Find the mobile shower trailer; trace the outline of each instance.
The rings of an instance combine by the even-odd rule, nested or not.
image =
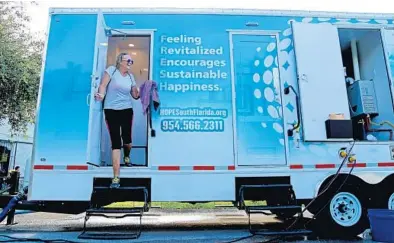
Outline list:
[[[109,185],[112,176],[111,157],[111,146],[100,103],[93,98],[105,68],[114,64],[117,53],[127,52],[134,58],[132,72],[139,86],[147,80],[156,81],[160,99],[160,108],[151,112],[152,128],[139,100],[134,100],[133,141],[131,161],[138,166],[121,168],[121,181],[146,188],[151,201],[205,202],[210,201],[229,201],[235,204],[248,200],[266,200],[268,205],[308,204],[314,197],[324,192],[307,210],[316,214],[324,205],[329,204],[319,215],[330,226],[355,234],[366,228],[366,209],[371,207],[394,208],[394,142],[392,137],[394,117],[393,94],[394,52],[394,26],[392,15],[286,11],[181,9],[50,9],[49,28],[40,86],[31,175],[28,200],[38,201],[45,211],[83,212],[88,206],[96,179],[101,177],[101,185]],[[280,216],[287,216],[280,208],[271,208],[272,212]],[[156,130],[155,136],[151,136],[151,128]],[[283,190],[287,185],[293,190]],[[248,188],[254,193],[245,193]]]

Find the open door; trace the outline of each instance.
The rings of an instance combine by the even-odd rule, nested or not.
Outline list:
[[[345,119],[350,119],[350,114],[343,66],[338,31],[337,27],[331,24],[314,24],[293,22],[292,24],[297,71],[302,119],[302,128],[305,141],[327,141],[325,122],[333,112],[335,114],[342,113]]]
[[[108,40],[108,36],[106,34],[106,27],[104,18],[102,13],[99,12],[97,20],[96,38],[95,47],[94,65],[93,67],[90,97],[89,104],[90,104],[89,121],[88,147],[87,160],[88,164],[96,166],[100,166],[101,161],[100,157],[101,133],[101,124],[103,113],[102,106],[102,102],[95,100],[94,95],[98,90],[99,85],[101,81],[101,78],[105,70],[106,66]]]

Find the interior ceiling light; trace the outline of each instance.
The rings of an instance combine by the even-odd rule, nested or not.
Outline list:
[[[130,43],[129,46],[130,47],[134,47],[134,44]]]
[[[137,55],[137,53],[135,52],[130,53],[133,55]]]

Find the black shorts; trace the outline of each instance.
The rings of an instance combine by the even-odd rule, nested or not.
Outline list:
[[[132,132],[133,114],[133,110],[131,107],[130,109],[118,110],[106,109],[104,110],[105,114],[105,118],[111,139],[112,149],[120,149],[122,145],[121,138],[123,141],[123,145],[130,144],[132,143]]]

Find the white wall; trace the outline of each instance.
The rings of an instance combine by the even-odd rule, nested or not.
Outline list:
[[[361,79],[374,79],[376,83],[388,86],[388,79],[386,67],[385,60],[383,53],[380,35],[378,32],[376,32],[367,35],[360,39],[358,43],[359,60],[361,76]]]

